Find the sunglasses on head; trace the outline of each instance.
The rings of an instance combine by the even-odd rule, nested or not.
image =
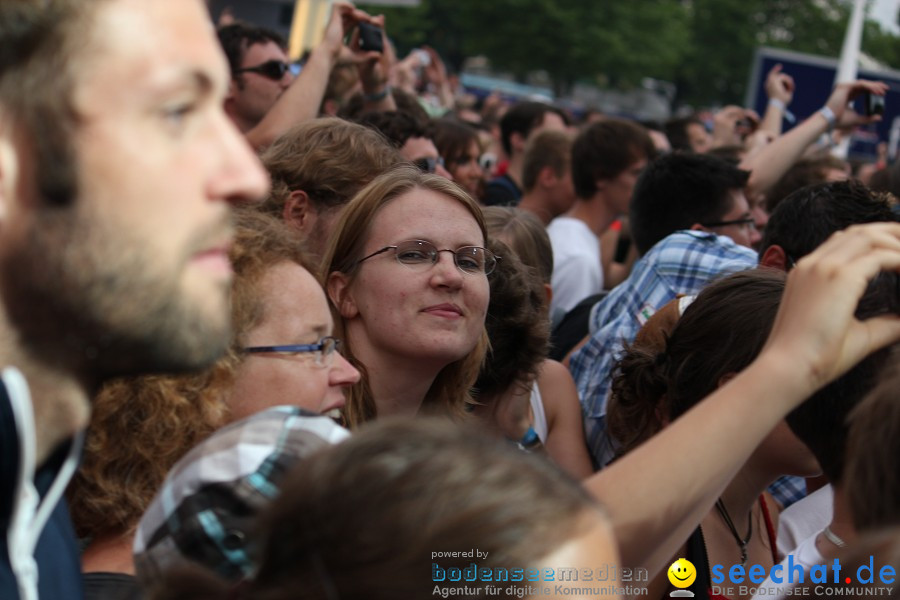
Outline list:
[[[275,81],[281,80],[285,73],[291,70],[291,66],[280,60],[270,60],[259,65],[238,69],[233,72],[236,74],[247,72],[253,72]]]

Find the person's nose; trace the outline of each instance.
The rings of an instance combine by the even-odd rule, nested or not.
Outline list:
[[[329,386],[346,387],[357,383],[360,379],[360,372],[342,355],[337,351],[329,373]]]
[[[208,151],[218,153],[218,159],[214,168],[208,177],[207,190],[209,197],[234,203],[259,201],[265,197],[270,187],[269,177],[259,160],[244,137],[223,112],[218,119],[215,147]]]
[[[446,251],[439,251],[437,260],[431,270],[431,281],[433,286],[440,287],[447,287],[457,289],[461,287],[463,282],[463,275],[455,263],[455,255],[448,250]]]

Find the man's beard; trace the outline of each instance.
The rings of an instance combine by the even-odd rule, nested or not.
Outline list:
[[[190,255],[173,265],[160,265],[146,241],[103,220],[105,216],[78,209],[83,200],[76,199],[66,207],[37,207],[32,228],[19,237],[19,244],[4,258],[5,264],[0,265],[0,290],[10,323],[19,336],[19,343],[32,358],[56,369],[66,369],[93,386],[111,377],[152,373],[177,373],[205,368],[217,359],[227,345],[230,335],[227,301],[209,315],[181,289],[181,279]],[[214,236],[220,236],[226,224],[219,224],[215,231],[204,232],[187,251],[194,252]],[[229,290],[221,290],[224,299]]]

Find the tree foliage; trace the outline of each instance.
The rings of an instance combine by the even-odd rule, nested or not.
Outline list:
[[[416,8],[363,7],[372,12],[385,12],[389,33],[402,51],[427,43],[435,47],[457,70],[466,56],[486,55],[494,67],[521,78],[531,71],[544,70],[552,79],[559,93],[578,81],[604,82],[617,87],[629,87],[648,77],[677,82],[680,100],[703,105],[741,101],[756,47],[765,45],[833,57],[839,55],[851,6],[843,0],[642,0],[638,2],[585,2],[581,0],[423,0]],[[900,39],[868,21],[864,37],[864,51],[887,64],[900,64]]]

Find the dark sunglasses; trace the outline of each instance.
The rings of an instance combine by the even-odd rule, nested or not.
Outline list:
[[[236,74],[247,72],[252,72],[257,73],[269,79],[276,81],[280,81],[286,73],[291,70],[291,66],[280,60],[270,60],[259,65],[238,69],[233,72]]]
[[[429,157],[425,157],[414,160],[413,164],[424,173],[434,174],[438,165],[442,167],[444,166],[444,160],[440,157],[435,158]]]

